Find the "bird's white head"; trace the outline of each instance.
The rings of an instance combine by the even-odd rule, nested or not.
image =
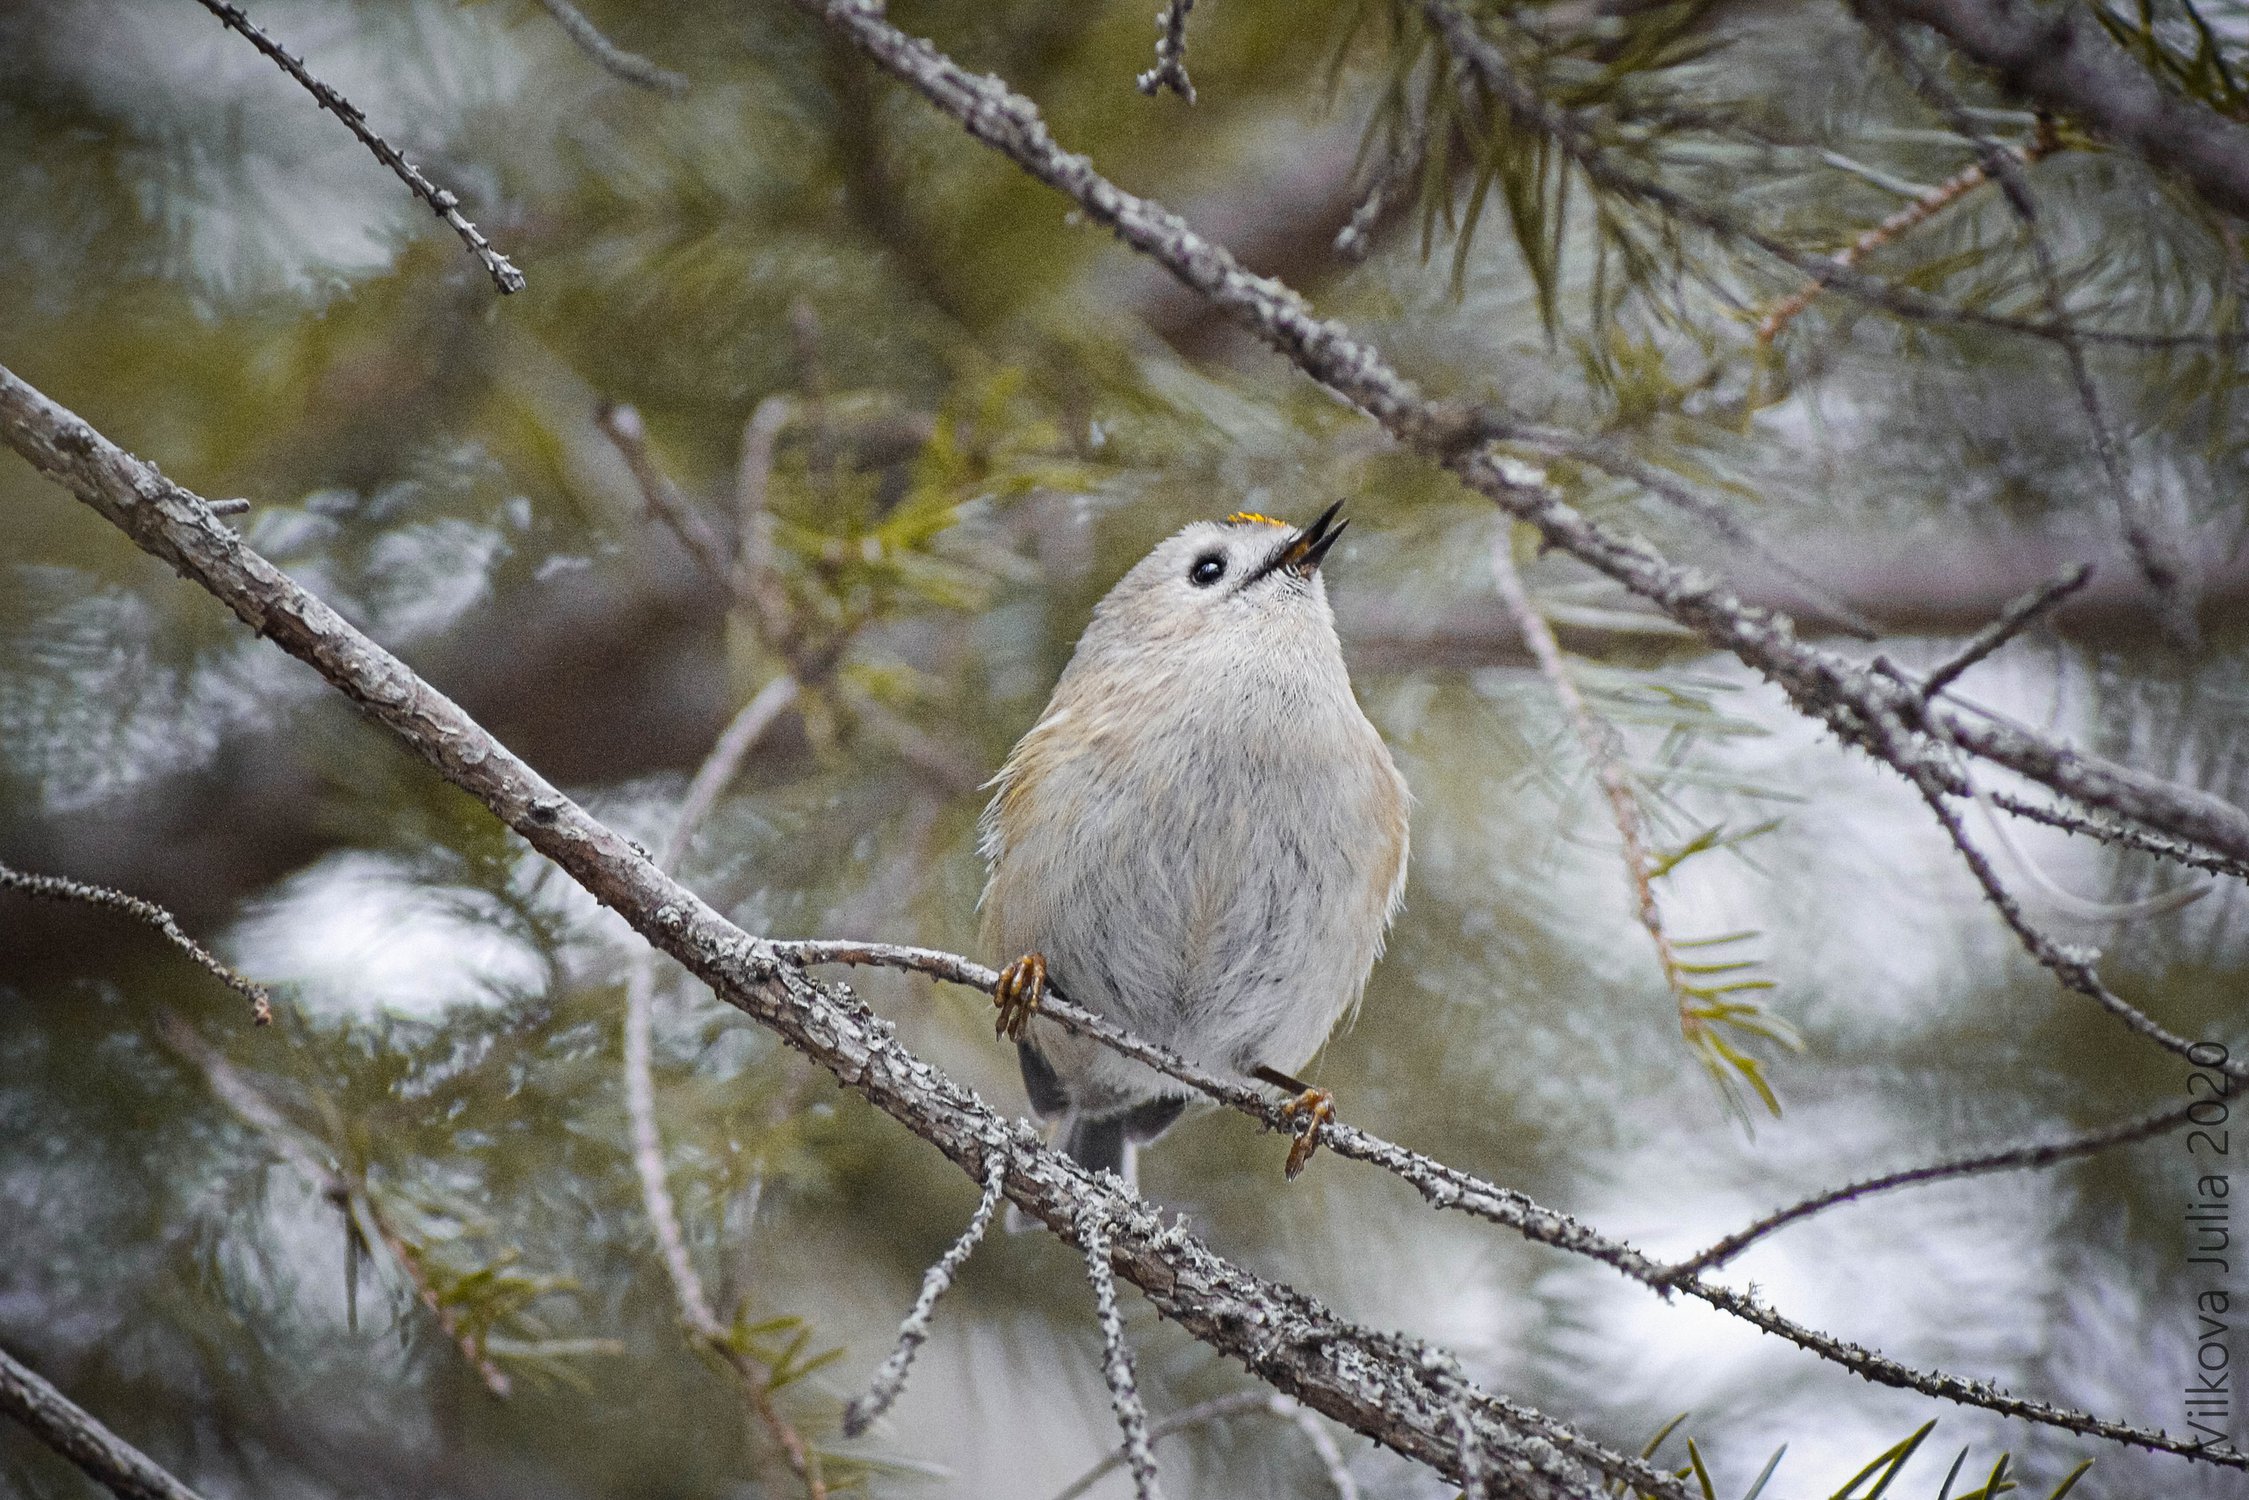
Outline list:
[[[1262,515],[1239,511],[1222,521],[1194,523],[1160,543],[1113,587],[1101,602],[1078,648],[1079,661],[1128,654],[1198,655],[1253,643],[1269,649],[1293,644],[1333,646],[1334,630],[1319,567],[1348,524],[1337,520],[1339,500],[1306,526],[1294,527]]]

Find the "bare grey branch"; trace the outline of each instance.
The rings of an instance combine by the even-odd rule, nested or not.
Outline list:
[[[199,0],[222,24],[240,34],[311,93],[319,104],[340,119],[369,150],[454,230],[487,271],[503,295],[521,291],[527,283],[523,274],[458,210],[459,196],[432,183],[411,161],[371,128],[362,112],[346,98],[311,74],[302,61],[256,26],[233,0]]]
[[[1899,1187],[1937,1182],[2006,1170],[2037,1169],[2162,1135],[2184,1123],[2200,1095],[2183,1103],[2105,1128],[2062,1140],[2030,1143],[1880,1175],[1816,1194],[1758,1220],[1675,1265],[1665,1274],[1674,1279],[1688,1279],[1723,1265],[1769,1234],[1837,1205],[1855,1201]]]
[[[619,47],[605,36],[584,13],[566,0],[538,0],[574,43],[605,71],[627,82],[675,96],[686,94],[689,80],[683,75],[664,68],[639,55]]]
[[[42,1441],[122,1500],[202,1500],[198,1494],[68,1399],[42,1377],[0,1349],[0,1410],[15,1418]]]

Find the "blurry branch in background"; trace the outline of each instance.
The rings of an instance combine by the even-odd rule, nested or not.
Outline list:
[[[2037,1169],[2164,1135],[2189,1120],[2191,1111],[2207,1101],[2198,1094],[2177,1105],[2075,1137],[2054,1141],[2036,1142],[1884,1174],[1822,1192],[1763,1217],[1666,1270],[1667,1279],[1686,1280],[1722,1266],[1768,1235],[1836,1205],[1860,1200],[1899,1187],[1945,1181],[1999,1171]]]
[[[1555,635],[1531,599],[1513,559],[1513,526],[1503,526],[1491,546],[1491,567],[1498,596],[1559,703],[1603,793],[1616,830],[1639,921],[1652,939],[1664,983],[1674,1002],[1683,1040],[1712,1078],[1730,1111],[1745,1117],[1737,1081],[1746,1081],[1772,1115],[1780,1114],[1780,1103],[1764,1073],[1761,1061],[1733,1044],[1719,1029],[1728,1028],[1794,1048],[1801,1046],[1792,1030],[1755,1003],[1733,998],[1747,991],[1770,988],[1770,981],[1726,977],[1750,967],[1743,962],[1683,963],[1663,922],[1654,882],[1657,874],[1643,831],[1639,801],[1625,763],[1625,749],[1615,728],[1592,710],[1575,683]]]
[[[380,1245],[388,1252],[447,1338],[452,1341],[494,1397],[505,1398],[511,1393],[511,1379],[494,1361],[484,1341],[490,1326],[472,1327],[462,1308],[440,1286],[420,1253],[389,1223],[361,1180],[323,1159],[306,1140],[305,1135],[212,1046],[183,1023],[161,1014],[158,1023],[164,1043],[203,1074],[213,1094],[246,1124],[259,1132],[276,1153],[299,1171],[344,1218],[347,1241],[347,1293],[355,1302],[358,1256]]]
[[[1881,0],[1861,0],[1860,8],[1917,94],[1977,151],[1988,174],[1999,183],[2033,256],[2042,298],[2052,324],[2065,331],[2057,338],[2127,549],[2160,606],[2171,643],[2183,652],[2193,652],[2199,638],[2191,580],[2176,542],[2151,527],[2142,502],[2132,493],[2123,450],[2086,358],[2083,341],[2074,334],[2059,271],[2023,163],[1986,133],[1947,83],[1924,65],[1900,33],[1895,18],[1880,11]]]
[[[264,987],[234,971],[185,934],[168,910],[113,888],[47,875],[26,874],[0,863],[0,890],[12,891],[30,898],[78,902],[124,913],[157,929],[165,938],[228,987],[250,1001],[254,1024],[265,1027],[274,1019],[270,995]]]
[[[337,116],[370,151],[455,231],[485,268],[501,294],[523,290],[526,278],[458,209],[458,195],[435,185],[413,163],[369,126],[364,113],[343,96],[311,74],[302,61],[258,28],[232,0],[197,0],[226,27],[240,34],[309,92],[322,107]]]
[[[842,30],[881,67],[909,83],[978,139],[1078,203],[1087,216],[1157,262],[1333,392],[1380,422],[1400,442],[1447,468],[1468,487],[1539,530],[1544,541],[1612,578],[1779,685],[1798,709],[1887,764],[1901,753],[1922,760],[1922,744],[1897,742],[1887,727],[1898,722],[1923,738],[1944,732],[1950,741],[2090,805],[2237,858],[2249,859],[2249,813],[2208,793],[2109,762],[1998,720],[1965,718],[1924,702],[1913,689],[1801,640],[1786,617],[1744,605],[1730,587],[1698,571],[1681,568],[1637,538],[1620,535],[1568,504],[1541,473],[1492,450],[1525,428],[1506,410],[1432,401],[1339,323],[1317,318],[1299,295],[1278,282],[1257,276],[1161,206],[1123,191],[1054,141],[1034,105],[995,79],[971,73],[927,42],[899,32],[866,0],[795,0],[801,7]]]
[[[2006,87],[2045,108],[2079,118],[2096,133],[2177,174],[2214,207],[2238,217],[2249,217],[2249,127],[2172,91],[2107,35],[2098,5],[2047,6],[2031,0],[1861,0],[1860,8],[1919,23],[1941,34],[1958,53],[1992,70]]]
[[[645,425],[637,410],[629,405],[604,403],[596,409],[595,422],[626,464],[642,496],[645,514],[661,523],[676,536],[696,563],[723,591],[732,587],[732,572],[725,544],[700,509],[680,491],[649,453]]]
[[[1196,101],[1196,91],[1186,69],[1186,31],[1189,14],[1196,0],[1166,0],[1165,9],[1157,14],[1158,39],[1155,46],[1156,66],[1138,76],[1136,86],[1144,94],[1155,98],[1167,86],[1192,106]]]
[[[1066,1242],[1083,1249],[1085,1225],[1100,1222],[1115,1270],[1140,1287],[1158,1312],[1281,1391],[1443,1475],[1458,1474],[1463,1442],[1523,1500],[1595,1500],[1604,1475],[1664,1500],[1686,1500],[1672,1477],[1593,1441],[1563,1422],[1431,1371],[1446,1357],[1419,1341],[1350,1324],[1310,1297],[1228,1263],[1108,1176],[1091,1174],[1049,1147],[1026,1121],[1003,1119],[962,1086],[899,1044],[891,1027],[847,989],[812,981],[774,945],[745,933],[655,866],[650,857],[546,782],[441,693],[210,517],[201,501],[99,436],[92,428],[0,367],[0,439],[329,683],[692,974],[980,1181],[996,1156],[1004,1158],[1008,1196]],[[1260,1099],[1256,1112],[1278,1126],[1279,1106]],[[2094,1424],[2160,1446],[2172,1440]]]
[[[43,1378],[0,1349],[0,1409],[29,1429],[35,1436],[121,1500],[202,1500],[198,1494],[114,1433],[92,1415],[71,1402]]]
[[[1809,251],[1763,231],[1700,194],[1672,186],[1621,162],[1596,131],[1597,116],[1589,110],[1566,108],[1546,96],[1483,27],[1498,18],[1473,13],[1457,0],[1413,0],[1441,47],[1458,65],[1457,89],[1487,95],[1514,130],[1548,144],[1581,173],[1589,187],[1624,203],[1651,210],[1670,222],[1665,239],[1675,243],[1677,226],[1697,229],[1723,243],[1752,248],[1810,278],[1815,283],[1911,322],[1977,327],[2043,338],[2111,338],[2129,342],[2207,344],[2212,335],[2143,335],[2128,331],[2091,332],[2048,320],[2034,321],[1941,302],[1898,283],[1865,274],[1837,257]],[[1538,227],[1523,215],[1515,223],[1519,240]],[[1530,256],[1534,275],[1554,263],[1551,257]],[[1521,147],[1501,138],[1492,149],[1521,151]],[[1559,219],[1545,226],[1548,234],[1559,233]],[[1721,302],[1734,299],[1713,285]],[[1472,107],[1485,112],[1485,102],[1478,96]]]
[[[1862,233],[1832,258],[1836,265],[1849,268],[1874,251],[1896,241],[1993,178],[1987,165],[1979,161],[1966,167]],[[1767,345],[1822,294],[1824,284],[1816,281],[1774,303],[1757,323],[1756,340]],[[2050,121],[2042,118],[2036,133],[2030,142],[2005,148],[2023,165],[2032,165],[2061,148],[2060,137]]]
[[[724,1362],[740,1381],[746,1401],[804,1485],[810,1500],[826,1500],[819,1459],[774,1402],[775,1369],[752,1352],[745,1331],[722,1321],[713,1308],[688,1251],[668,1180],[656,1110],[652,1066],[652,1018],[656,973],[656,950],[637,944],[628,961],[622,1064],[633,1161],[646,1211],[688,1335]],[[734,718],[693,777],[671,829],[654,860],[665,874],[675,873],[697,830],[756,743],[798,696],[797,679],[786,673],[768,682]]]
[[[1292,1399],[1264,1390],[1236,1391],[1197,1404],[1150,1423],[1146,1435],[1151,1445],[1167,1437],[1224,1422],[1243,1415],[1268,1416],[1296,1423],[1313,1449],[1338,1500],[1358,1500],[1360,1492],[1332,1438],[1313,1415]],[[1125,1449],[1119,1447],[1054,1495],[1051,1500],[1077,1500],[1129,1460]]]
[[[605,36],[584,13],[566,0],[538,0],[541,4],[576,45],[603,70],[627,82],[678,97],[688,92],[689,82],[685,76],[663,68],[643,57],[619,47]]]
[[[1118,1307],[1109,1237],[1100,1213],[1088,1213],[1079,1228],[1084,1261],[1096,1304],[1096,1317],[1103,1339],[1103,1376],[1111,1397],[1112,1409],[1123,1435],[1123,1447],[1133,1478],[1135,1500],[1161,1500],[1145,1406],[1138,1393],[1132,1359]]]

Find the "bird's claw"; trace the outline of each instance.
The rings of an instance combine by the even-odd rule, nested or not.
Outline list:
[[[1021,1041],[1032,1015],[1040,1008],[1047,986],[1047,966],[1042,954],[1034,952],[1024,955],[1002,969],[993,993],[998,1014],[995,1023],[995,1033],[1004,1040]]]
[[[1285,1177],[1290,1180],[1296,1179],[1307,1166],[1318,1146],[1321,1127],[1335,1116],[1333,1094],[1324,1088],[1308,1087],[1281,1107],[1282,1119],[1293,1125],[1301,1118],[1305,1121],[1292,1142],[1285,1164]]]

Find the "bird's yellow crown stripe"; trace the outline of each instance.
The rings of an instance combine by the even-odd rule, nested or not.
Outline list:
[[[1242,523],[1253,523],[1282,528],[1286,528],[1289,523],[1260,513],[1245,511],[1237,511],[1227,516],[1225,520],[1227,524]]]

